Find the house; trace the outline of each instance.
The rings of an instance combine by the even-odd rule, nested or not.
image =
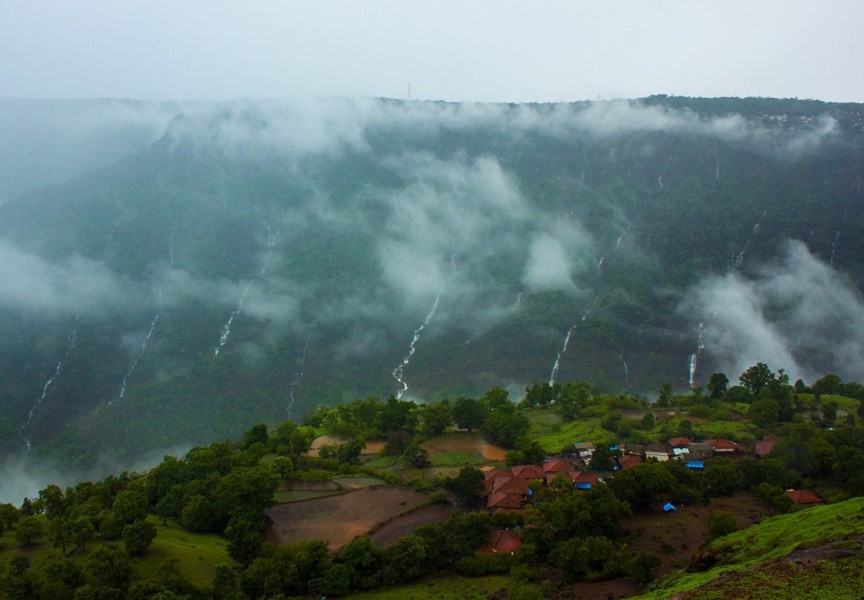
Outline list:
[[[799,506],[811,506],[823,503],[823,501],[819,496],[807,490],[791,490],[786,490],[787,495],[793,503]]]
[[[694,460],[704,460],[712,457],[714,453],[714,449],[712,445],[708,443],[702,442],[701,443],[693,442],[688,446],[688,453],[692,458]],[[686,459],[689,457],[683,457]]]
[[[492,491],[492,495],[503,492],[513,494],[518,494],[521,496],[528,496],[529,485],[528,480],[511,477],[501,477],[493,480]]]
[[[639,464],[644,463],[644,458],[641,456],[633,454],[627,454],[620,457],[616,457],[616,462],[619,469],[624,470],[630,469],[634,467]]]
[[[535,479],[543,480],[545,476],[544,469],[536,465],[516,465],[511,468],[511,473],[513,477],[528,481]]]
[[[565,459],[558,458],[556,459],[547,460],[543,465],[543,470],[546,475],[557,473],[568,473],[575,470],[571,462]]]
[[[494,509],[494,512],[511,512],[514,510],[520,510],[522,507],[522,495],[518,493],[499,492],[491,494],[487,502],[487,508]]]
[[[780,440],[779,436],[774,435],[764,436],[764,439],[755,444],[754,453],[757,457],[763,457],[771,453],[776,444]]]
[[[594,485],[600,483],[600,479],[596,472],[577,471],[569,474],[569,477],[577,489],[589,489]]]
[[[667,446],[660,444],[653,444],[645,447],[645,458],[648,459],[653,458],[660,462],[669,461],[671,453]]]
[[[575,450],[585,464],[588,464],[593,456],[595,445],[590,442],[575,442],[573,445]]]
[[[715,453],[720,454],[727,454],[742,453],[746,452],[746,448],[743,446],[733,441],[724,439],[708,439],[704,441],[711,445]]]
[[[645,449],[643,445],[635,444],[621,444],[620,448],[623,455],[637,455],[642,456]]]
[[[682,449],[687,449],[692,442],[689,438],[681,436],[683,437],[675,437],[671,438],[667,441],[668,445],[675,449],[677,448]]]
[[[484,491],[479,495],[488,496],[493,493],[494,483],[498,478],[512,478],[512,473],[508,470],[502,470],[494,469],[496,470],[491,470],[484,473]]]
[[[511,554],[517,551],[521,546],[521,537],[518,531],[511,529],[495,530],[490,532],[487,544],[478,551],[484,554],[494,554],[498,553]]]

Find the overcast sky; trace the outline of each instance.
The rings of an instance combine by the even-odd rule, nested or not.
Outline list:
[[[500,1],[494,2],[398,0],[394,1],[158,0],[0,0],[0,97],[72,98],[102,97],[221,100],[239,98],[288,98],[302,96],[362,96],[407,97],[410,81],[412,98],[472,101],[551,101],[644,96],[656,93],[699,96],[766,96],[811,98],[840,101],[864,101],[864,3],[860,0],[781,2],[771,0],[713,1]]]

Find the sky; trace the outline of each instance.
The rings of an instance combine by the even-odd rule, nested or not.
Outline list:
[[[369,1],[175,0],[1,0],[0,9],[0,98],[133,98],[153,100],[227,100],[241,98],[279,99],[329,96],[409,98],[416,99],[487,102],[538,102],[641,97],[657,93],[697,96],[762,96],[811,98],[834,101],[864,101],[864,3],[859,0],[809,1],[742,0],[564,1]]]

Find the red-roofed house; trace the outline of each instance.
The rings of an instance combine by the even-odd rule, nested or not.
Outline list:
[[[545,473],[543,469],[536,465],[517,465],[511,468],[512,476],[521,479],[528,481],[534,479],[544,479]]]
[[[559,473],[569,473],[575,470],[571,462],[565,459],[559,459],[554,459],[544,462],[543,467],[545,474]]]
[[[681,436],[683,437],[676,437],[670,438],[667,442],[671,447],[676,448],[687,448],[692,442],[689,438]]]
[[[492,494],[496,494],[502,492],[524,495],[528,494],[529,485],[528,480],[510,477],[508,478],[498,478],[494,480],[492,488]]]
[[[506,530],[492,530],[489,535],[488,543],[481,548],[480,552],[485,554],[496,553],[504,553],[511,554],[518,550],[521,546],[521,539],[519,533],[513,530],[508,529]]]
[[[512,473],[508,470],[492,470],[484,473],[484,491],[480,494],[487,497],[493,493],[494,483],[497,480],[503,478],[512,478]]]
[[[599,476],[595,472],[577,471],[576,472],[570,473],[569,476],[571,480],[574,484],[596,484],[600,482]]]
[[[746,452],[746,448],[739,444],[733,441],[725,439],[708,439],[704,442],[711,444],[715,453],[725,454],[740,453]]]
[[[487,508],[500,509],[521,509],[522,505],[522,495],[518,493],[498,492],[491,495],[487,502]]]
[[[770,454],[774,447],[777,443],[777,441],[764,439],[755,444],[754,453],[757,457],[762,457]]]
[[[810,506],[823,503],[822,499],[815,494],[807,490],[786,490],[786,494],[794,504],[801,506]]]
[[[636,465],[644,463],[644,458],[640,456],[636,455],[631,455],[630,454],[619,457],[616,459],[621,469],[624,470],[630,469],[636,466]]]

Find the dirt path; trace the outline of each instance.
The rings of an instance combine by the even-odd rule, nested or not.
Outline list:
[[[373,546],[380,548],[387,547],[399,539],[410,534],[423,525],[440,522],[450,517],[450,511],[445,505],[434,505],[419,509],[398,517],[372,534],[371,539]]]

